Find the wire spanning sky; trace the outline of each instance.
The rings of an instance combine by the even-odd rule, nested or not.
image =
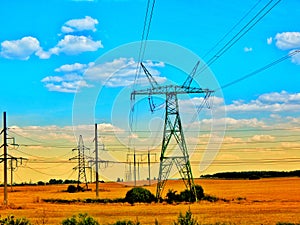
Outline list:
[[[10,133],[21,145],[13,154],[41,161],[46,160],[61,163],[72,156],[71,149],[77,145],[73,132],[74,98],[81,93],[87,93],[101,85],[102,91],[97,98],[92,121],[102,124],[100,128],[101,141],[106,145],[107,150],[115,152],[126,152],[125,140],[128,136],[128,127],[123,124],[128,115],[119,109],[114,113],[115,104],[119,104],[121,108],[130,108],[130,97],[124,89],[129,89],[134,80],[138,51],[133,54],[112,54],[106,62],[98,61],[110,52],[117,51],[121,46],[141,40],[147,3],[147,0],[63,0],[41,1],[37,0],[17,1],[2,0],[0,4],[0,66],[1,72],[0,111],[7,111]],[[148,39],[175,44],[190,51],[201,59],[200,68],[206,63],[222,90],[222,95],[214,97],[214,108],[226,110],[226,115],[216,120],[228,125],[214,168],[213,164],[201,173],[224,170],[267,169],[289,170],[298,168],[300,155],[297,150],[300,146],[300,92],[299,88],[300,54],[296,54],[277,64],[272,63],[300,48],[300,2],[296,0],[245,0],[207,1],[197,0],[185,1],[157,0],[154,7]],[[152,54],[165,54],[164,49],[153,49],[146,44],[145,53],[145,65],[160,84],[169,79],[181,83],[188,75],[165,62],[158,61],[146,57]],[[209,132],[192,132],[187,132],[187,140],[194,149],[194,153],[199,162],[208,140]],[[147,101],[140,103],[140,120],[146,119],[156,125],[161,124],[158,118],[163,115],[161,111],[151,115]],[[51,174],[51,166],[42,168],[39,164],[29,160],[27,165],[33,177],[39,177],[39,170],[47,179]],[[86,144],[93,148],[93,132],[92,123],[76,124],[80,132],[86,132]],[[193,96],[190,100],[184,99],[180,101],[182,113],[188,118],[193,104],[197,104],[197,96]],[[198,124],[204,131],[208,131],[213,118],[206,117],[204,111],[204,116],[199,118]],[[161,129],[155,129],[153,136],[159,141]],[[141,85],[145,85],[145,77],[140,73]],[[159,152],[159,146],[149,146],[154,151]],[[205,75],[198,73],[197,78],[200,82]],[[140,131],[136,130],[136,137],[143,136]],[[63,177],[73,176],[70,164],[69,174]],[[89,94],[82,101],[89,103]],[[185,55],[177,61],[186,61]],[[118,158],[122,163],[127,156]],[[120,139],[109,136],[111,132]],[[257,73],[251,74],[261,68],[265,68]],[[155,99],[159,104],[161,99]],[[20,168],[17,173],[23,173]],[[189,62],[193,65],[197,62]]]

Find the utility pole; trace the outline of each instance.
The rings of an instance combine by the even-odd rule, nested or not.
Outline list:
[[[98,199],[99,195],[99,175],[98,160],[98,138],[97,123],[95,123],[95,167],[96,175],[95,173],[96,181],[96,196]]]
[[[8,192],[7,188],[8,182],[8,160],[12,160],[10,161],[11,177],[11,187],[12,189],[13,179],[13,169],[14,171],[13,163],[13,159],[16,163],[15,169],[17,166],[18,168],[18,161],[20,160],[22,165],[22,160],[28,160],[25,158],[19,157],[15,157],[8,154],[7,149],[8,145],[7,141],[8,139],[12,139],[13,141],[12,145],[17,145],[15,142],[15,138],[13,137],[8,137],[7,132],[8,128],[7,127],[7,121],[6,112],[3,112],[3,129],[0,134],[3,134],[3,143],[0,148],[4,147],[2,148],[4,149],[3,154],[0,155],[0,163],[4,162],[4,199],[3,203],[6,207],[8,204]]]
[[[11,180],[10,178],[11,192],[13,189],[13,171],[20,166],[18,166],[18,162],[20,159],[20,164],[22,165],[24,160],[29,160],[26,158],[20,157],[16,157],[12,156],[9,154],[7,154],[7,160],[10,160],[10,168],[9,168],[11,171],[11,176],[10,174],[11,178],[10,176]],[[4,161],[4,155],[1,155],[0,158],[0,162]],[[15,161],[15,167],[13,163],[13,162]]]
[[[151,170],[150,167],[151,169],[150,164],[151,166],[150,159],[150,151],[148,148],[148,172],[149,186],[151,186]]]
[[[11,158],[10,163],[11,177],[11,182],[10,183],[11,187],[11,191],[13,191],[13,168],[14,170],[13,166],[13,162]]]
[[[7,184],[7,129],[6,116],[6,112],[3,112],[3,131],[2,129],[3,135],[3,144],[4,152],[3,156],[4,164],[4,202],[3,202],[6,207],[8,204]]]
[[[134,186],[136,186],[136,153],[134,148]]]
[[[125,165],[125,180],[128,181],[132,181],[132,169],[131,167],[132,161],[130,157],[129,158],[130,154],[127,154],[127,158],[126,161],[127,163]]]
[[[140,161],[137,162],[138,168],[137,172],[138,174],[138,179],[140,182]]]

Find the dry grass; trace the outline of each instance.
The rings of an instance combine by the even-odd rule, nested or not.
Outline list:
[[[153,224],[156,218],[161,225],[170,224],[175,220],[180,212],[185,212],[190,208],[194,216],[202,223],[227,222],[233,222],[237,224],[275,224],[279,221],[294,222],[300,222],[300,178],[281,178],[279,179],[243,180],[196,180],[196,183],[201,185],[204,189],[205,193],[230,200],[229,202],[220,202],[212,203],[203,201],[198,203],[190,204],[175,204],[171,205],[163,204],[137,204],[133,206],[126,204],[119,203],[111,204],[85,204],[81,203],[71,204],[58,204],[44,203],[42,199],[56,198],[63,199],[74,199],[95,198],[95,191],[89,192],[70,194],[62,191],[67,190],[67,185],[14,187],[14,192],[9,192],[9,203],[10,207],[6,209],[2,206],[0,213],[2,216],[13,214],[19,217],[26,217],[31,220],[34,224],[59,224],[62,220],[75,214],[85,212],[94,217],[102,224],[106,224],[125,219],[134,221],[138,220],[143,224]],[[132,188],[123,184],[113,183],[100,184],[100,198],[122,198]],[[169,189],[181,191],[184,187],[182,181],[168,181],[165,192]],[[153,193],[155,193],[155,184],[147,188]],[[1,189],[0,194],[3,195],[3,189]],[[96,188],[91,186],[93,190]]]

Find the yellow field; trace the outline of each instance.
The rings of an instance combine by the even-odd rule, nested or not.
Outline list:
[[[212,195],[230,200],[229,202],[225,202],[221,201],[214,203],[203,201],[192,204],[175,204],[169,205],[164,203],[156,204],[136,204],[132,206],[128,204],[117,203],[111,204],[85,204],[81,203],[71,204],[60,204],[44,203],[42,199],[56,198],[65,199],[72,199],[95,198],[95,191],[89,192],[70,194],[62,191],[67,189],[67,185],[14,187],[13,192],[8,192],[9,202],[9,208],[1,208],[0,213],[2,217],[13,213],[16,217],[27,217],[34,224],[59,224],[62,220],[75,214],[81,213],[85,212],[97,219],[102,224],[107,224],[112,223],[118,220],[128,220],[139,221],[143,224],[153,224],[156,218],[160,224],[171,224],[177,217],[180,212],[185,213],[189,208],[198,221],[203,223],[226,222],[232,222],[236,224],[275,224],[278,222],[300,222],[300,178],[279,178],[277,179],[245,180],[214,180],[204,179],[194,181],[202,186],[206,194]],[[126,192],[132,188],[124,184],[114,183],[100,184],[100,198],[116,198],[125,197]],[[181,191],[184,189],[182,181],[168,181],[165,192],[169,189]],[[154,183],[151,187],[146,187],[154,194],[156,187]],[[3,196],[3,188],[1,188],[0,196]],[[94,186],[90,187],[95,190]]]

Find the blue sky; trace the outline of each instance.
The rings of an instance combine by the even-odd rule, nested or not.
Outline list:
[[[56,70],[62,66],[67,64],[71,65],[76,63],[85,64],[91,63],[107,51],[124,44],[140,40],[145,12],[146,2],[141,1],[3,1],[1,9],[1,56],[2,82],[6,84],[1,90],[2,99],[1,104],[1,111],[6,110],[16,123],[27,125],[43,125],[56,124],[67,125],[71,123],[71,106],[74,95],[47,89],[42,81],[47,76],[62,76]],[[189,49],[201,57],[228,31],[240,20],[257,1],[212,1],[208,2],[196,1],[169,1],[157,2],[154,13],[149,39],[173,42]],[[295,0],[281,2],[236,44],[210,67],[221,85],[233,80],[273,61],[288,53],[299,45],[299,36],[294,40],[290,39],[293,46],[289,48],[281,48],[275,45],[281,40],[276,40],[276,35],[286,32],[297,32],[299,9],[299,2]],[[224,90],[225,101],[229,103],[233,100],[245,100],[249,101],[264,93],[285,91],[293,93],[297,92],[297,86],[299,65],[289,60],[265,72]],[[72,22],[82,20],[82,27],[72,32],[62,31]],[[21,41],[23,37],[23,52],[19,49],[15,49],[11,46],[5,47],[5,42]],[[241,24],[244,25],[260,9],[268,2],[263,0]],[[90,41],[86,46],[80,46],[79,36]],[[58,46],[60,41],[60,45],[58,52],[52,54],[48,51]],[[272,44],[267,44],[267,38],[272,38]],[[237,28],[229,37],[238,32]],[[208,60],[211,56],[203,59]]]
[[[0,111],[7,111],[10,126],[17,126],[21,135],[29,135],[25,131],[34,127],[46,132],[51,128],[57,135],[66,132],[71,145],[77,144],[68,127],[72,125],[73,105],[75,94],[85,93],[100,85],[104,88],[103,95],[98,98],[95,110],[95,121],[104,124],[102,128],[126,129],[120,124],[114,124],[112,120],[112,105],[120,92],[132,84],[137,52],[132,57],[119,55],[106,62],[101,61],[101,57],[125,44],[140,41],[142,32],[147,1],[143,0],[92,0],[88,1],[80,0],[37,0],[17,1],[2,0],[0,10],[0,62],[2,86],[0,90]],[[220,107],[217,102],[225,102],[227,115],[219,120],[226,121],[229,130],[225,139],[238,138],[245,141],[241,135],[234,136],[229,129],[263,129],[247,135],[254,140],[269,140],[271,145],[276,138],[285,143],[289,141],[273,133],[263,133],[275,127],[281,129],[300,127],[300,93],[299,89],[300,53],[271,68],[245,80],[223,89],[223,96],[217,96],[216,108]],[[260,10],[270,1],[243,0],[209,1],[196,0],[186,1],[156,0],[149,36],[149,40],[169,42],[189,50],[206,62]],[[210,67],[212,73],[221,87],[222,86],[270,63],[300,47],[300,2],[296,0],[283,0],[260,21]],[[156,79],[162,82],[166,79],[183,80],[186,75],[175,71],[166,64],[154,60],[146,62]],[[206,56],[207,52],[255,5],[257,5],[242,22],[217,46],[216,50]],[[127,76],[115,74],[107,84],[106,80],[116,68],[127,66]],[[146,55],[161,54],[165,50],[146,48]],[[294,152],[286,152],[285,158],[300,157]],[[293,147],[300,147],[299,138],[292,140]],[[235,159],[229,151],[223,158],[233,160]],[[125,105],[127,97],[122,96],[121,103]],[[48,140],[35,134],[37,140]],[[242,160],[246,155],[239,155],[238,158]],[[202,120],[204,125],[210,119]],[[128,108],[131,101],[128,96]],[[201,73],[198,78],[201,84]],[[173,71],[174,75],[166,75]],[[186,61],[184,55],[181,61]],[[192,66],[196,62],[190,62]]]

